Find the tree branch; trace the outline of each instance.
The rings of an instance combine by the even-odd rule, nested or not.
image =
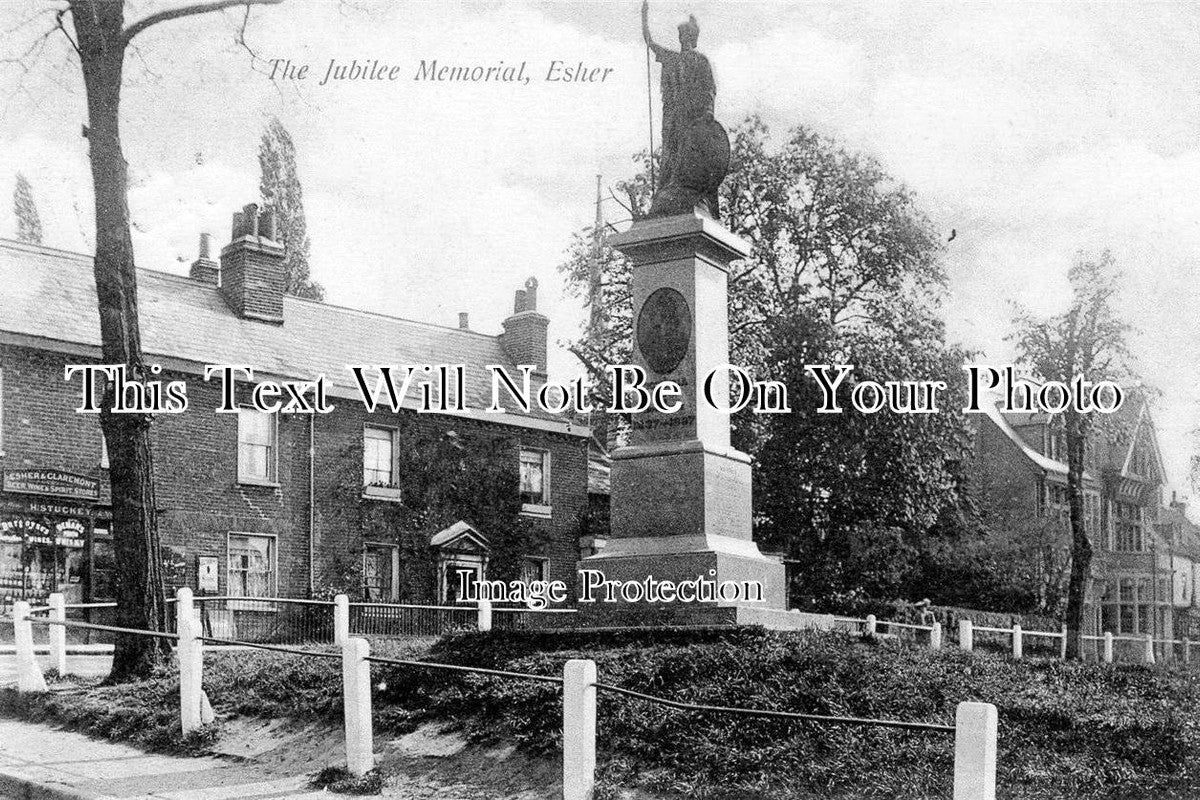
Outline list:
[[[152,14],[127,27],[122,34],[122,43],[127,44],[139,33],[159,23],[190,16],[198,15],[240,6],[263,5],[276,5],[284,0],[213,0],[208,2],[166,10]]]
[[[56,23],[57,27],[63,34],[78,55],[82,56],[79,46],[64,26],[63,21],[63,17],[69,9],[63,8],[56,13]]]

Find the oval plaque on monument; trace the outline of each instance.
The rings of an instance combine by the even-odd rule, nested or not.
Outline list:
[[[638,347],[648,367],[657,374],[668,374],[677,368],[687,354],[692,325],[692,316],[687,301],[681,293],[673,288],[663,287],[651,293],[642,306],[637,320],[636,333]]]

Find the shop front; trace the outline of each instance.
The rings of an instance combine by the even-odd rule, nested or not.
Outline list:
[[[5,606],[16,600],[43,603],[51,592],[62,592],[69,604],[111,597],[112,559],[110,511],[100,506],[100,484],[97,478],[49,469],[4,470],[0,492],[0,600]]]

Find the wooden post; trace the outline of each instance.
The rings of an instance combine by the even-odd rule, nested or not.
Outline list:
[[[349,638],[349,603],[348,596],[344,594],[337,594],[334,599],[334,644],[340,646],[344,645]]]
[[[1184,664],[1190,663],[1190,639],[1185,636],[1183,639],[1182,658]]]
[[[202,644],[198,638],[197,618],[193,604],[193,594],[189,587],[180,587],[176,593],[176,624],[178,639],[176,654],[179,669],[180,715],[182,733],[186,736],[202,726],[202,666],[203,662]]]
[[[1104,663],[1109,664],[1113,663],[1114,649],[1113,636],[1111,632],[1105,632],[1103,636],[1103,650],[1102,659]]]
[[[934,621],[931,626],[929,645],[931,650],[940,650],[942,643],[942,627],[940,622]]]
[[[36,660],[32,631],[32,625],[29,619],[30,607],[28,601],[15,601],[13,605],[14,632],[17,666],[17,689],[19,693],[47,692],[47,687],[43,674]]]
[[[868,614],[865,619],[865,634],[869,636],[875,636],[877,629],[877,621],[875,615],[872,614]]]
[[[959,648],[969,652],[973,650],[973,624],[971,620],[967,619],[959,619]]]
[[[1154,642],[1152,634],[1148,633],[1145,636],[1145,644],[1144,663],[1153,665],[1155,663]]]
[[[1060,660],[1066,660],[1067,656],[1067,644],[1068,628],[1065,622],[1061,627]],[[1082,658],[1084,654],[1080,653],[1080,657]]]
[[[964,702],[957,705],[955,725],[955,751],[953,800],[996,800],[997,737],[998,717],[995,705],[984,703]]]
[[[56,670],[58,676],[65,676],[67,672],[66,651],[66,628],[62,625],[51,625],[48,630],[52,668]],[[56,592],[49,595],[48,603],[51,608],[50,619],[62,622],[66,621],[66,609],[65,598],[62,593]]]
[[[361,776],[374,769],[372,715],[370,678],[369,645],[365,639],[355,637],[347,639],[342,648],[345,742],[347,769],[352,775]]]
[[[596,758],[595,751],[596,711],[596,668],[594,660],[571,659],[564,665],[563,700],[563,800],[591,800],[594,791]]]
[[[486,632],[492,630],[492,605],[490,601],[486,599],[480,599],[478,602],[478,616],[477,629],[481,632]]]
[[[1023,656],[1023,647],[1022,630],[1020,624],[1014,624],[1012,628],[1012,655],[1014,659],[1021,659]]]

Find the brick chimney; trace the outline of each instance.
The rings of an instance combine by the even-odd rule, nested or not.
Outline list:
[[[199,251],[198,257],[191,265],[189,274],[192,279],[215,286],[220,286],[220,264],[211,259],[211,235],[206,232],[200,234]]]
[[[525,288],[516,290],[513,314],[503,321],[504,332],[501,336],[501,344],[509,356],[517,365],[528,364],[536,365],[535,375],[545,378],[547,369],[547,334],[549,319],[537,311],[537,280],[531,276],[525,283]]]
[[[285,279],[283,263],[284,247],[274,239],[275,227],[273,211],[260,212],[256,204],[249,204],[233,215],[232,241],[222,249],[220,257],[220,279],[221,291],[230,307],[241,317],[279,324],[283,324],[283,302]]]

